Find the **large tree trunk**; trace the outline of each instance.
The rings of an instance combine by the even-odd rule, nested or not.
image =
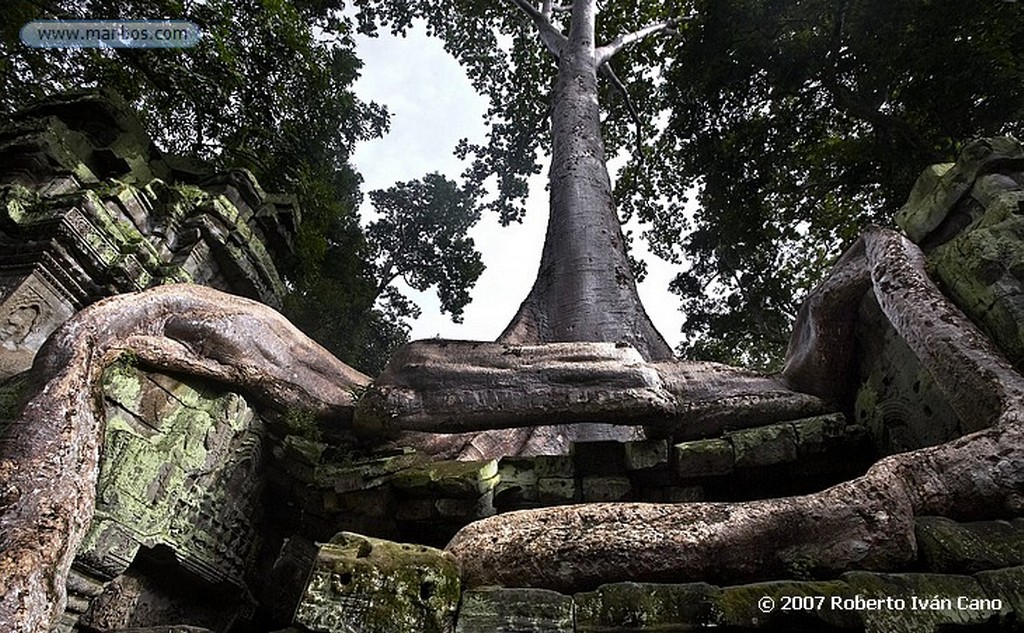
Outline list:
[[[639,300],[611,191],[600,127],[595,49],[596,0],[579,0],[572,5],[572,19],[568,40],[562,49],[551,114],[552,156],[550,171],[550,213],[543,252],[535,285],[498,341],[510,343],[587,342],[629,342],[648,360],[672,359],[672,351],[652,323]]]

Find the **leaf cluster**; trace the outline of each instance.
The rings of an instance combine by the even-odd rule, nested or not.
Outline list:
[[[680,351],[687,356],[778,367],[797,304],[866,222],[888,224],[922,170],[931,163],[952,161],[962,144],[977,136],[1019,132],[1024,108],[1024,29],[1019,5],[998,2],[969,4],[947,0],[699,0],[672,53],[666,56],[662,84],[652,111],[663,113],[665,124],[648,149],[655,161],[632,161],[620,179],[618,194],[623,210],[649,223],[647,235],[657,253],[687,266],[671,287],[681,297],[688,340]],[[699,203],[693,212],[686,205],[693,196]]]

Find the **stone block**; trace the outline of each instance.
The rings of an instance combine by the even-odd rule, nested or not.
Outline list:
[[[682,478],[697,478],[729,474],[734,469],[734,448],[729,442],[719,439],[691,441],[675,445],[673,450],[676,474]]]
[[[943,573],[969,574],[979,571],[1024,565],[1024,519],[1015,519],[1011,521],[985,521],[960,523],[941,517],[921,517],[916,520],[915,527],[919,557],[925,568],[932,572]]]
[[[450,554],[429,547],[395,543],[349,533],[340,533],[320,548],[309,580],[295,615],[294,623],[320,633],[446,633],[452,630],[460,592],[459,566]]]
[[[435,501],[435,507],[440,517],[447,519],[459,519],[467,522],[492,516],[496,513],[494,505],[494,490],[487,492],[477,499],[439,499]]]
[[[762,467],[791,462],[797,460],[797,451],[796,432],[791,424],[785,423],[755,428],[731,433],[726,437],[735,449],[735,467],[742,468]]]
[[[574,633],[574,603],[571,597],[548,590],[528,588],[488,588],[468,591],[463,594],[455,633]]]
[[[291,624],[293,616],[304,591],[319,550],[318,544],[299,536],[294,536],[285,540],[270,571],[260,600],[263,608],[270,616],[273,625],[282,626]]]
[[[835,413],[793,421],[792,425],[796,434],[797,452],[799,457],[803,458],[822,454],[831,449],[840,445],[845,438],[846,420],[842,413]]]
[[[862,572],[849,572],[840,576],[850,587],[853,595],[880,601],[859,609],[867,633],[888,633],[894,631],[904,631],[908,633],[932,633],[940,627],[966,627],[986,624],[999,617],[1001,605],[993,601],[975,578],[968,576],[917,573],[889,574]]]
[[[702,487],[698,486],[688,486],[684,487],[676,486],[666,487],[663,491],[662,497],[664,502],[669,503],[677,503],[698,502],[704,500],[704,492]]]
[[[1019,364],[1024,358],[1024,250],[1024,221],[1022,192],[1018,190],[1002,197],[987,208],[979,226],[955,236],[953,240],[934,249],[928,257],[937,277],[952,300],[1000,346],[1014,364]]]
[[[536,474],[538,478],[574,478],[575,472],[573,457],[568,455],[539,455],[534,458],[534,466]]]
[[[600,476],[588,476],[581,479],[581,487],[582,501],[587,502],[602,502],[619,501],[627,499],[632,491],[632,485],[628,477]]]
[[[980,572],[974,575],[975,578],[990,599],[997,599],[1001,600],[1000,620],[1005,621],[1013,618],[1013,622],[1021,622],[1024,617],[1024,566],[1018,566],[1003,569]]]
[[[868,296],[862,305],[858,330],[858,339],[863,347],[858,390],[854,406],[856,422],[866,428],[878,451],[884,454],[902,452],[947,442],[962,435],[961,422],[950,406],[944,394],[913,352],[891,326],[872,296]]]
[[[394,501],[392,492],[385,486],[343,493],[329,491],[325,492],[325,509],[334,512],[343,512],[347,514],[354,514],[371,517],[387,517],[393,508]]]
[[[663,440],[650,440],[624,443],[625,463],[626,469],[631,471],[667,467],[669,458],[669,441]]]
[[[852,596],[850,588],[846,583],[838,581],[807,581],[785,580],[756,583],[722,588],[720,606],[720,624],[740,630],[763,628],[775,631],[799,630],[803,631],[845,629],[862,630],[860,613],[852,609],[834,608],[832,598],[848,598]]]
[[[441,461],[399,471],[391,478],[391,485],[404,494],[416,497],[478,498],[495,487],[498,482],[498,465],[496,460],[484,460],[480,461]]]
[[[435,505],[435,500],[430,498],[419,498],[417,499],[403,499],[398,502],[395,517],[399,521],[425,521],[437,517],[438,515]]]
[[[676,584],[660,584],[623,582],[600,586],[596,591],[575,594],[577,633],[600,633],[623,630],[636,631],[652,631],[693,630],[719,625],[721,616],[719,604],[721,593],[720,588],[704,583]]]
[[[137,545],[168,547],[180,564],[211,584],[229,583],[243,587],[247,568],[260,545],[257,526],[263,510],[263,424],[240,395],[197,379],[180,380],[138,369],[129,355],[107,369],[103,376],[107,421],[104,435],[94,520],[79,549],[81,563],[112,576],[125,571]]]
[[[530,458],[502,458],[499,463],[499,480],[495,488],[494,503],[500,507],[510,507],[520,504],[537,501],[537,474],[534,467],[534,460]]]
[[[554,478],[539,478],[537,488],[538,496],[538,501],[543,504],[564,504],[576,502],[578,499],[576,482],[574,479]]]
[[[283,459],[288,460],[292,460],[310,466],[316,466],[320,461],[326,447],[326,445],[306,438],[294,435],[287,435],[282,442],[283,454]]]

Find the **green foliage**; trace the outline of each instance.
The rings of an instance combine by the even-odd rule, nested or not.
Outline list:
[[[368,225],[367,235],[377,267],[378,291],[385,294],[393,280],[400,276],[414,289],[424,291],[431,287],[436,287],[443,311],[450,313],[456,322],[461,322],[462,309],[470,302],[469,291],[484,270],[481,258],[467,232],[480,218],[473,193],[435,172],[426,176],[422,180],[399,183],[386,190],[374,191],[370,196],[379,217]],[[391,304],[400,304],[401,300],[392,293],[386,297]]]
[[[335,0],[62,0],[44,3],[27,0],[9,0],[0,14],[0,112],[11,112],[53,92],[98,87],[115,89],[143,116],[148,129],[163,150],[204,159],[211,168],[242,167],[252,170],[265,190],[296,193],[303,213],[294,258],[277,263],[295,292],[286,301],[287,312],[301,327],[344,360],[368,372],[380,368],[392,348],[408,339],[403,313],[373,306],[379,293],[371,253],[359,225],[360,179],[348,163],[355,143],[381,135],[388,125],[385,109],[359,100],[350,89],[360,69],[347,21],[340,17],[341,3]],[[196,48],[175,50],[83,49],[31,49],[18,42],[19,28],[29,20],[54,18],[187,19],[199,25],[204,37]]]
[[[419,308],[391,284],[400,277],[411,287],[421,291],[436,288],[443,309],[459,322],[463,308],[470,302],[469,291],[484,269],[481,258],[467,232],[478,221],[480,213],[472,193],[438,174],[428,174],[422,180],[399,183],[388,189],[371,192],[370,196],[379,216],[363,231],[355,224],[335,229],[335,236],[348,234],[348,238],[329,244],[322,265],[315,274],[307,276],[302,289],[289,297],[285,312],[296,324],[318,341],[366,373],[374,376],[381,371],[395,348],[410,338],[406,319],[419,316]]]
[[[930,163],[950,161],[965,142],[976,136],[1020,132],[1024,104],[1023,27],[1019,5],[996,2],[969,5],[951,0],[862,0],[791,2],[776,0],[699,0],[665,66],[663,84],[651,111],[667,113],[667,127],[653,138],[649,151],[658,161],[633,161],[618,182],[622,210],[650,223],[647,234],[660,256],[688,265],[671,286],[682,299],[688,340],[681,351],[684,355],[773,368],[781,359],[798,302],[869,221],[888,224],[918,175]],[[697,194],[700,204],[693,215],[683,211],[688,197]]]
[[[616,56],[614,66],[641,115],[642,148],[635,145],[634,126],[623,98],[604,81],[601,94],[609,156],[624,149],[632,159],[616,180],[621,216],[639,218],[656,254],[684,268],[670,288],[681,297],[687,338],[679,353],[687,357],[718,360],[768,369],[779,366],[798,304],[867,222],[888,223],[922,169],[931,163],[951,160],[960,146],[975,136],[1019,131],[1024,102],[1021,60],[1024,25],[1017,3],[992,2],[975,5],[948,0],[723,0],[694,0],[679,3],[603,2],[598,22],[598,44],[662,19],[681,18],[676,38],[650,38]],[[538,171],[537,156],[547,150],[546,123],[555,64],[536,39],[531,23],[509,1],[357,0],[360,29],[368,33],[383,25],[399,33],[421,18],[463,64],[475,86],[492,101],[487,116],[491,131],[486,144],[461,144],[457,153],[474,160],[467,174],[472,187],[493,178],[500,194],[489,204],[507,222],[521,217],[525,175]],[[555,27],[564,27],[565,14],[554,14]]]

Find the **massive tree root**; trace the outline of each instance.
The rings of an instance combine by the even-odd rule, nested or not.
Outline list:
[[[373,436],[404,431],[455,433],[547,425],[556,420],[564,426],[576,423],[638,424],[681,439],[714,436],[724,431],[803,417],[833,410],[829,401],[788,388],[779,379],[717,363],[678,361],[649,363],[630,345],[613,343],[573,342],[522,345],[460,341],[414,341],[396,352],[371,389],[359,401],[355,416],[355,428]]]
[[[463,563],[464,579],[470,586],[492,584],[541,587],[569,591],[620,580],[681,581],[767,578],[783,576],[793,564],[810,565],[821,573],[851,569],[892,569],[914,557],[913,519],[916,515],[933,514],[976,518],[1020,513],[1024,506],[1024,380],[978,330],[940,292],[924,273],[923,257],[915,245],[891,231],[873,228],[863,238],[874,293],[887,317],[925,365],[970,429],[982,429],[950,443],[882,459],[862,477],[807,496],[739,503],[583,505],[517,512],[486,519],[465,527],[447,546]]]
[[[277,312],[258,303],[199,286],[165,286],[142,293],[117,296],[86,308],[54,333],[38,355],[29,384],[43,386],[26,404],[21,417],[9,426],[0,445],[0,628],[6,631],[32,633],[48,630],[64,610],[66,579],[78,546],[93,517],[103,423],[99,387],[102,370],[124,353],[152,367],[214,379],[239,388],[256,401],[275,409],[294,407],[346,426],[351,419],[353,403],[350,388],[370,381],[304,336]]]
[[[884,313],[926,366],[973,433],[951,443],[883,459],[864,476],[813,495],[733,504],[596,504],[506,514],[473,524],[458,534],[448,548],[462,560],[466,582],[549,587],[566,591],[616,580],[746,579],[784,575],[793,563],[822,570],[893,568],[914,554],[913,517],[920,514],[978,517],[1018,513],[1024,502],[1024,380],[927,279],[919,250],[891,231],[868,230],[861,250],[847,258],[846,272],[826,284],[820,300],[806,313],[802,327],[816,327],[816,334],[795,337],[797,349],[811,350],[821,341],[834,346],[833,356],[808,354],[790,364],[785,379],[789,386],[831,396],[818,373],[851,354],[832,338],[851,331],[843,316],[865,285],[865,269]],[[30,384],[42,385],[0,443],[0,627],[19,632],[46,630],[64,609],[66,575],[92,516],[103,424],[99,388],[103,368],[128,351],[144,365],[213,379],[236,387],[267,408],[301,408],[347,428],[353,414],[352,388],[369,382],[299,333],[277,313],[257,303],[196,286],[177,286],[112,298],[82,311],[58,331],[40,352]],[[684,419],[713,421],[701,434],[725,427],[715,421],[720,408],[749,407],[748,423],[758,424],[758,409],[772,411],[768,418],[813,410],[822,400],[792,391],[779,382],[714,368],[710,382],[691,381],[694,368],[684,363],[618,363],[614,358],[570,353],[557,357],[540,372],[553,394],[564,398],[596,387],[613,408],[625,392],[638,394],[630,402],[652,408],[630,420],[661,423],[677,434]],[[529,447],[530,442],[548,441],[558,426],[539,432],[527,429],[504,434],[449,437],[438,444],[471,455]],[[484,368],[504,376],[517,374],[523,354],[547,353],[524,346],[506,346],[508,361],[517,369]],[[547,419],[535,410],[511,414],[520,425]],[[411,418],[417,422],[403,427],[434,431],[436,420]],[[482,402],[475,428],[488,427],[484,412],[495,403]],[[503,397],[491,377],[480,377],[495,398]],[[439,425],[443,430],[464,430],[455,420]],[[467,364],[463,381],[480,368]],[[597,373],[574,369],[590,362]],[[472,391],[466,391],[465,405],[474,407]],[[613,345],[601,353],[626,353]],[[509,394],[523,385],[504,385]],[[722,389],[733,401],[721,403]],[[427,361],[421,377],[431,377]]]

